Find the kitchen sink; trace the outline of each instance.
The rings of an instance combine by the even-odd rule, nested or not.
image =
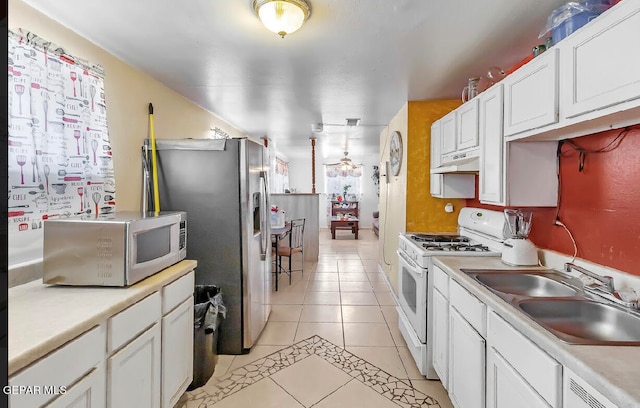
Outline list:
[[[511,295],[531,297],[569,297],[578,295],[580,293],[575,288],[566,284],[563,280],[567,279],[563,275],[553,272],[518,271],[516,272],[476,270],[462,270],[468,275],[483,285],[495,291]]]
[[[538,299],[520,300],[516,306],[539,324],[565,342],[576,344],[621,345],[640,345],[640,315],[626,311],[606,303],[585,299],[560,298],[554,299]]]
[[[640,346],[640,312],[626,309],[585,290],[580,280],[560,272],[544,270],[503,270],[481,269],[462,269],[462,271],[477,282],[494,292],[498,296],[523,312],[534,321],[563,341],[572,344],[607,345],[623,345]]]

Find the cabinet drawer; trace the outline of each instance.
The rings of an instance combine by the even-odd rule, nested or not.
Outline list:
[[[193,271],[162,288],[162,315],[165,315],[172,310],[186,299],[192,296],[194,291],[195,277]]]
[[[452,280],[449,286],[449,293],[450,303],[469,323],[481,336],[486,338],[486,305],[479,300],[456,282]]]
[[[116,315],[112,317],[108,320],[108,340],[107,345],[109,354],[116,350],[152,325],[161,318],[161,297],[158,291]]]
[[[561,396],[562,366],[545,352],[525,337],[508,323],[494,312],[490,312],[488,319],[488,341],[509,363],[552,407],[557,408],[562,406]]]
[[[40,406],[60,394],[60,386],[68,387],[77,380],[82,377],[105,358],[106,342],[105,326],[98,326],[66,344],[10,378],[9,386],[29,386],[32,390],[34,386],[51,387],[29,394],[9,394],[9,403],[12,408],[28,408]]]
[[[444,297],[448,299],[449,295],[449,277],[443,270],[436,266],[433,266],[433,282],[434,288],[436,288]]]

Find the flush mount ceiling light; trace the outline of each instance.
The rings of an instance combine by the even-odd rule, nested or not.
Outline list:
[[[305,0],[253,0],[253,8],[258,16],[267,29],[279,35],[283,38],[287,35],[298,30],[310,15],[311,11],[310,4]]]

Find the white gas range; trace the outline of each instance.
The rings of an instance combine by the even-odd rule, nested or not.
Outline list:
[[[500,256],[504,239],[505,218],[502,212],[466,207],[461,210],[458,219],[458,234],[443,233],[405,233],[399,235],[399,247],[397,252],[399,261],[398,273],[399,299],[398,311],[399,319],[399,328],[415,361],[420,372],[430,379],[439,379],[432,366],[431,333],[431,318],[429,314],[431,307],[432,279],[429,273],[432,256]]]

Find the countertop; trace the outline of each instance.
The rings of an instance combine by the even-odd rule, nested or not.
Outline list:
[[[122,288],[108,287],[81,287],[44,285],[40,279],[12,288],[8,291],[8,376],[13,374],[90,329],[175,280],[193,270],[198,262],[191,260],[184,260],[129,287]]]
[[[465,274],[459,269],[516,269],[501,262],[499,258],[485,257],[433,257],[434,264],[442,268],[450,277],[477,297],[538,346],[559,362],[570,369],[620,408],[637,408],[640,404],[640,347],[628,346],[574,345],[564,343],[536,323],[526,315]]]

